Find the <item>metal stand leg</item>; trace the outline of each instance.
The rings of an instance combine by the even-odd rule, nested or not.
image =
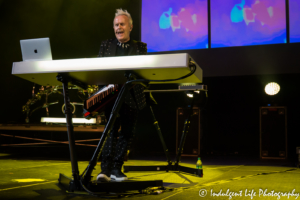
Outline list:
[[[69,143],[70,157],[71,161],[72,169],[73,182],[70,183],[70,187],[72,184],[71,190],[77,190],[80,188],[79,177],[78,163],[75,150],[75,141],[73,136],[73,132],[72,115],[70,102],[69,97],[68,87],[68,83],[69,81],[67,77],[59,76],[56,78],[63,83],[63,91],[65,107],[65,115],[66,119],[67,131]]]
[[[154,125],[156,129],[161,142],[166,156],[167,158],[168,166],[172,165],[172,163],[169,153],[168,148],[167,148],[163,138],[162,133],[157,120],[156,119],[152,108],[150,105],[150,109],[154,123]]]
[[[181,157],[181,153],[182,155],[184,145],[188,131],[189,129],[191,116],[193,115],[193,109],[194,97],[193,97],[188,114],[188,116],[186,120],[185,121],[183,130],[181,138],[180,143],[176,157],[175,166],[176,169],[179,165],[179,164]]]

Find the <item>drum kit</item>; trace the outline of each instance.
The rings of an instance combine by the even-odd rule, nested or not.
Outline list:
[[[53,94],[57,94],[62,95],[61,89],[62,91],[62,86],[40,86],[39,90],[36,94],[35,90],[36,86],[34,84],[32,91],[32,98],[27,101],[25,105],[23,105],[22,110],[22,112],[26,114],[25,122],[28,123],[30,122],[29,117],[37,110],[42,108],[46,109],[46,113],[47,117],[50,117],[49,108],[52,105],[58,104],[59,103],[58,99],[57,101],[49,102],[49,96]],[[89,85],[87,89],[85,90],[79,87],[75,86],[70,86],[69,90],[70,89],[78,90],[77,94],[78,96],[82,102],[72,102],[70,103],[72,107],[72,114],[74,115],[76,110],[76,106],[83,106],[84,102],[84,100],[91,96],[93,94],[98,91],[98,86],[96,85]],[[41,101],[44,100],[44,104],[33,109],[31,107],[39,101]],[[62,113],[65,113],[65,104],[63,104],[62,107]]]

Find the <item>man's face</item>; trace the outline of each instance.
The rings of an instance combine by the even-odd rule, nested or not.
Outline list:
[[[130,26],[129,19],[126,15],[122,15],[115,17],[114,22],[114,29],[115,35],[119,42],[124,43],[130,40],[130,33],[132,29],[133,25]]]

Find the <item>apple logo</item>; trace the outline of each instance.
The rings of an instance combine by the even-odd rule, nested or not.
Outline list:
[[[34,52],[37,53],[38,53],[37,49],[35,49]]]

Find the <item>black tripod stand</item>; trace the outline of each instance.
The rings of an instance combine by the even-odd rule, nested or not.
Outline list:
[[[190,105],[189,104],[190,108],[188,112],[188,116],[184,123],[184,126],[181,138],[180,143],[175,160],[175,163],[172,163],[169,153],[162,135],[162,133],[157,120],[156,119],[152,108],[150,105],[150,109],[155,127],[159,137],[165,153],[167,160],[167,165],[157,166],[158,165],[152,166],[124,166],[124,170],[125,172],[132,171],[167,171],[165,172],[174,171],[179,171],[187,173],[196,175],[199,177],[203,177],[203,171],[202,169],[198,169],[181,166],[179,164],[183,150],[184,145],[188,131],[189,129],[191,116],[193,115],[193,106],[195,98],[195,95],[194,95]]]

